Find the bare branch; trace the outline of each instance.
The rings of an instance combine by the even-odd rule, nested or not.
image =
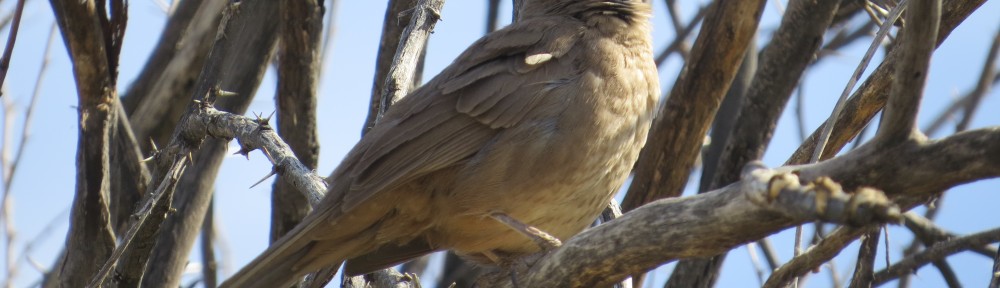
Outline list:
[[[789,227],[800,221],[811,221],[821,219],[862,223],[878,219],[882,221],[899,216],[885,197],[869,189],[863,189],[853,196],[848,196],[832,181],[820,179],[809,185],[799,185],[799,179],[792,174],[764,169],[757,165],[748,165],[743,182],[711,192],[688,197],[663,199],[643,206],[610,223],[589,229],[569,240],[560,248],[546,255],[527,272],[519,275],[528,287],[598,287],[619,281],[628,275],[679,258],[710,256]]]
[[[888,97],[889,85],[892,81],[894,68],[900,61],[900,49],[890,49],[890,53],[885,58],[882,63],[869,77],[846,103],[842,114],[836,122],[827,121],[822,125],[825,126],[835,122],[833,131],[820,159],[828,159],[834,155],[867,124],[884,105]],[[954,29],[986,0],[949,0],[942,10],[940,30],[937,34],[937,44],[940,45]],[[795,152],[785,164],[799,164],[807,162],[816,147],[816,140],[825,128],[821,127],[815,131]]]
[[[981,101],[989,91],[993,83],[992,79],[996,78],[997,72],[996,64],[998,55],[1000,52],[1000,30],[998,30],[994,37],[983,68],[976,86],[971,95],[972,98],[967,102],[963,116],[956,126],[956,131],[963,131],[967,129]]]
[[[117,94],[116,90],[117,52],[125,25],[116,21],[124,21],[124,4],[119,1],[112,1],[110,13],[106,14],[103,6],[90,1],[52,0],[51,4],[72,62],[79,100],[78,113],[80,135],[78,140],[76,190],[71,216],[70,230],[66,242],[66,254],[61,264],[60,285],[64,287],[79,287],[89,282],[90,278],[110,255],[115,245],[115,238],[112,230],[107,196],[110,188],[110,167],[111,123],[117,120],[115,109]]]
[[[849,287],[872,287],[872,281],[875,258],[876,258],[879,241],[880,230],[872,230],[862,236],[862,243],[859,252],[852,280]]]
[[[869,48],[851,77],[833,109],[827,123],[836,123],[840,116],[848,96],[853,89],[856,82],[862,75],[883,39],[887,36],[890,29],[906,7],[906,0],[902,0],[901,4],[894,7],[887,20],[880,26],[877,34],[872,41]],[[820,160],[823,153],[833,131],[833,126],[824,125],[815,146],[816,148],[812,153],[808,163],[814,163]]]
[[[362,130],[362,135],[374,126],[377,117],[382,110],[381,106],[383,102],[382,98],[383,91],[388,78],[391,65],[393,65],[395,56],[400,47],[403,30],[406,26],[402,25],[401,15],[404,11],[415,8],[417,0],[389,0],[384,19],[382,34],[377,55],[375,67],[375,73],[367,118],[364,126]]]
[[[202,283],[205,288],[213,288],[217,287],[218,279],[218,264],[216,260],[214,247],[215,235],[215,226],[214,217],[215,213],[214,208],[215,207],[214,198],[212,199],[206,214],[201,232],[201,247],[202,269]]]
[[[88,287],[94,288],[101,287],[111,270],[124,253],[140,230],[150,216],[165,217],[166,210],[159,213],[155,213],[154,209],[165,194],[172,194],[180,177],[187,166],[188,162],[187,153],[179,152],[172,155],[168,156],[171,162],[169,170],[165,173],[165,177],[158,184],[156,190],[149,194],[149,196],[139,208],[134,215],[133,223],[122,239],[122,242],[110,255],[101,268],[89,282]]]
[[[26,0],[18,0],[14,10],[12,21],[10,24],[10,30],[8,34],[8,38],[2,56],[0,56],[0,86],[2,86],[5,80],[10,64],[12,54],[19,28],[21,18]],[[4,95],[0,92],[0,98]]]
[[[902,47],[897,48],[902,52],[900,65],[896,70],[892,88],[874,141],[880,145],[894,145],[912,137],[924,137],[916,127],[916,118],[926,82],[931,56],[934,50],[941,16],[941,0],[931,1],[913,1],[909,6],[905,21],[908,25],[902,31],[901,43]],[[902,4],[893,9],[899,9]],[[894,22],[888,19],[886,23]],[[815,153],[814,159],[819,158]]]
[[[200,74],[191,97],[196,100],[215,101],[216,107],[239,114],[245,112],[262,78],[277,38],[280,1],[242,1],[238,2],[227,2],[207,60]],[[148,261],[157,265],[147,265],[142,278],[142,287],[178,287],[181,274],[188,261],[188,256],[194,245],[205,216],[218,170],[226,151],[225,142],[212,140],[202,143],[200,138],[180,133],[184,129],[177,129],[173,135],[171,142],[185,140],[200,145],[200,149],[192,154],[194,162],[179,182],[174,201],[177,212],[164,221]],[[209,92],[218,88],[233,92],[235,96],[209,97]],[[194,113],[189,110],[178,125],[191,125],[183,123]]]
[[[836,230],[817,244],[811,247],[802,254],[792,259],[773,271],[771,275],[762,287],[773,288],[786,287],[788,283],[792,283],[796,277],[803,275],[832,259],[843,250],[842,249],[852,242],[858,237],[866,232],[877,231],[878,227],[874,225],[867,227],[841,227]]]
[[[996,228],[947,241],[938,243],[919,253],[907,257],[887,268],[876,273],[873,282],[874,285],[880,285],[903,275],[911,273],[921,267],[936,260],[943,259],[953,254],[967,250],[973,247],[980,247],[987,244],[1000,241],[1000,228]]]
[[[686,50],[684,47],[688,37],[701,22],[708,11],[707,6],[702,6],[686,26],[684,26],[683,30],[674,37],[673,41],[656,56],[655,61],[658,67],[665,63],[667,58],[675,52],[681,52],[686,60],[688,55],[682,52]]]
[[[10,126],[10,118],[15,114],[8,109],[5,113],[3,131],[4,139],[2,150],[0,154],[0,167],[3,171],[2,176],[4,185],[0,195],[0,217],[2,217],[6,244],[4,248],[6,256],[7,276],[3,287],[11,287],[16,274],[16,261],[14,261],[15,254],[12,249],[14,244],[15,234],[11,203],[12,187],[15,177],[26,147],[31,136],[34,111],[37,105],[44,77],[46,73],[51,56],[51,47],[55,38],[56,26],[53,22],[45,46],[42,59],[29,103],[26,110],[19,143],[13,159],[9,161],[6,159],[10,148],[9,138]],[[10,97],[3,99],[7,108]]]
[[[296,159],[311,171],[317,168],[319,157],[319,147],[316,116],[317,102],[317,89],[320,73],[323,20],[321,0],[308,1],[283,1],[280,7],[281,21],[280,45],[277,53],[278,79],[275,103],[277,108],[278,134],[291,149]],[[272,194],[271,229],[270,241],[275,241],[296,226],[310,211],[309,201],[304,194],[297,191],[289,184],[279,179],[274,184]],[[272,150],[266,150],[270,156]]]
[[[409,24],[404,30],[387,76],[386,83],[382,88],[380,95],[381,100],[375,122],[377,122],[387,110],[389,106],[398,101],[409,94],[420,57],[426,45],[427,38],[440,18],[440,12],[443,7],[444,0],[419,0],[413,10]]]
[[[751,1],[716,1],[708,9],[706,18],[694,47],[692,55],[672,89],[667,99],[660,108],[659,115],[651,129],[645,146],[636,165],[634,178],[622,206],[626,211],[657,199],[677,196],[685,185],[712,120],[741,63],[742,59],[759,23],[765,0]]]
[[[497,30],[500,22],[499,18],[500,0],[488,0],[487,8],[486,23],[486,28],[485,32],[489,33]]]
[[[208,58],[226,1],[185,0],[173,2],[178,5],[166,23],[156,47],[151,52],[150,57],[124,95],[122,102],[130,118],[126,119],[134,129],[135,137],[141,141],[142,151],[148,151],[152,148],[146,139],[153,139],[154,143],[167,144],[174,127],[182,114],[189,108],[188,104],[194,91],[200,73]]]

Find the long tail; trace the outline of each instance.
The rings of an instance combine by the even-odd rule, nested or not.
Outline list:
[[[246,288],[288,287],[298,281],[306,274],[313,271],[306,271],[300,261],[309,253],[311,245],[296,245],[302,247],[289,247],[277,243],[270,248],[234,275],[222,283],[219,287],[248,287]]]

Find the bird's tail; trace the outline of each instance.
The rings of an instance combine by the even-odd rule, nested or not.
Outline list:
[[[302,247],[290,247],[280,246],[275,243],[272,247],[256,258],[250,263],[220,285],[221,288],[232,287],[248,288],[283,287],[287,287],[299,280],[306,274],[310,272],[304,269],[303,265],[299,265],[302,260],[310,250],[310,245],[298,245]]]

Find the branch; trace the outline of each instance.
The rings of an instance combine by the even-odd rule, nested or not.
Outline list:
[[[142,142],[142,150],[147,152],[151,149],[148,139],[161,144],[169,143],[170,137],[174,127],[181,116],[189,107],[189,102],[198,82],[197,79],[208,58],[226,1],[185,0],[176,2],[177,6],[164,27],[159,40],[142,69],[122,97],[123,106],[130,117],[126,119],[135,130],[136,138]]]
[[[929,219],[920,216],[912,212],[904,213],[904,224],[914,235],[916,239],[923,243],[925,247],[929,247],[937,243],[950,240],[959,236],[944,230],[936,225]],[[971,247],[971,251],[992,259],[997,256],[997,249],[986,245],[979,247]]]
[[[187,166],[189,159],[187,156],[190,151],[184,152],[189,149],[180,148],[175,150],[179,152],[174,152],[159,158],[164,159],[170,159],[169,169],[166,171],[165,176],[158,184],[156,190],[149,193],[147,198],[135,213],[130,228],[122,239],[122,243],[117,247],[114,250],[92,279],[87,286],[93,288],[101,287],[111,270],[124,253],[130,246],[144,225],[151,225],[146,221],[150,216],[165,217],[167,212],[165,208],[156,209],[157,205],[166,193],[172,195],[177,183]],[[135,283],[129,279],[125,281],[117,281],[123,288],[125,283]]]
[[[201,245],[202,271],[202,280],[204,288],[216,288],[218,281],[218,263],[215,256],[214,244],[215,240],[215,221],[214,223],[215,212],[214,197],[210,204],[204,220],[201,232]]]
[[[780,168],[776,171],[748,168],[741,181],[715,191],[688,197],[663,199],[643,206],[609,223],[587,230],[565,242],[560,248],[545,255],[526,272],[518,274],[524,287],[598,286],[613,283],[625,277],[680,258],[711,256],[799,224],[819,220],[847,223],[853,226],[877,223],[869,228],[842,228],[802,255],[791,262],[822,263],[830,258],[802,261],[806,258],[832,257],[857,235],[878,228],[879,222],[899,217],[892,208],[879,203],[889,203],[885,196],[863,187],[876,187],[898,201],[898,206],[907,209],[918,203],[911,199],[924,199],[950,187],[973,181],[1000,176],[1000,163],[990,160],[1000,158],[1000,126],[961,133],[941,140],[922,142],[912,140],[888,149],[874,150],[872,145],[866,145],[834,159],[810,165]],[[765,286],[778,287],[775,282],[785,281],[814,268],[799,265],[789,271],[779,268]],[[845,203],[837,191],[857,191],[847,206],[832,203]],[[813,253],[815,249],[827,249],[823,255]]]
[[[886,103],[890,85],[895,67],[900,61],[900,49],[888,49],[891,51],[885,58],[882,63],[869,77],[845,104],[842,114],[835,123],[834,128],[820,159],[828,159],[834,155],[867,124]],[[937,45],[940,45],[955,28],[978,8],[986,0],[948,0],[941,14],[941,21],[937,35]],[[798,164],[807,162],[817,146],[816,141],[824,127],[832,122],[828,121],[815,131],[795,152],[785,164]]]
[[[66,254],[61,264],[60,284],[64,287],[78,287],[84,285],[110,255],[115,246],[115,238],[112,230],[107,196],[110,185],[110,124],[115,121],[116,77],[118,53],[115,49],[122,39],[114,37],[123,33],[124,25],[106,26],[109,20],[103,6],[99,7],[92,1],[52,0],[51,4],[72,62],[79,101],[78,109],[79,131],[77,158],[76,194],[74,198],[69,232],[66,241]],[[118,1],[111,3],[112,21],[124,16],[123,4]]]
[[[876,273],[872,284],[876,285],[880,285],[906,274],[912,273],[921,267],[934,261],[943,259],[956,253],[971,249],[973,247],[980,247],[992,243],[1000,241],[1000,228],[997,228],[977,233],[945,242],[941,242],[929,247],[925,250],[905,258],[887,268]]]
[[[362,130],[362,135],[370,129],[375,123],[383,102],[382,97],[385,83],[386,85],[390,69],[397,50],[399,50],[403,33],[402,17],[400,17],[403,12],[413,8],[417,4],[417,0],[389,0],[384,19],[381,38],[376,58],[375,73],[367,118],[364,126]]]
[[[411,89],[420,57],[423,53],[429,35],[440,18],[440,13],[445,0],[419,0],[413,10],[409,24],[402,32],[402,36],[386,78],[386,83],[382,88],[380,95],[380,103],[374,126],[387,110],[389,106],[408,95]]]
[[[947,108],[943,109],[941,113],[924,129],[924,134],[934,136],[951,117],[962,109],[967,107],[974,97],[976,97],[976,90],[974,89],[955,99],[952,102]],[[989,85],[995,85],[1000,82],[1000,74],[996,74],[993,78]]]
[[[295,156],[293,151],[269,125],[267,119],[252,118],[217,110],[207,106],[199,109],[197,113],[189,115],[190,119],[178,127],[178,131],[205,133],[199,137],[211,136],[215,138],[230,139],[236,139],[240,145],[241,149],[239,153],[245,154],[255,150],[261,150],[273,166],[274,172],[297,191],[304,194],[309,202],[310,206],[315,206],[323,197],[327,189],[325,181],[310,168],[300,162]]]
[[[677,196],[685,185],[711,121],[741,63],[747,47],[756,30],[765,1],[719,1],[713,2],[710,7],[698,38],[695,42],[692,54],[674,85],[666,101],[660,108],[660,114],[649,133],[649,139],[641,153],[635,169],[635,176],[622,206],[627,211],[656,199]]]
[[[899,217],[898,212],[882,194],[870,189],[861,189],[851,197],[829,179],[817,179],[813,183],[800,184],[799,178],[790,173],[779,173],[756,165],[748,165],[741,182],[715,191],[688,197],[659,200],[636,209],[611,222],[587,230],[571,239],[558,249],[545,256],[526,273],[519,275],[525,287],[599,287],[619,281],[631,274],[680,258],[711,256],[725,251],[737,245],[758,239],[799,223],[822,219],[842,223],[865,223],[886,221]]]
[[[278,12],[280,1],[240,1],[227,2],[207,60],[201,72],[191,98],[202,100],[211,91],[218,88],[233,92],[237,96],[212,97],[204,101],[217,100],[215,104],[217,108],[239,114],[245,112],[262,78],[276,41],[279,21]],[[157,264],[147,266],[142,278],[142,287],[177,287],[202,224],[209,204],[218,170],[226,151],[225,143],[221,141],[206,141],[206,143],[198,142],[200,149],[193,153],[193,163],[179,182],[174,201],[177,212],[165,220],[148,261]],[[180,133],[187,130],[175,130],[170,143],[182,139],[201,139]],[[184,123],[194,112],[190,110],[177,126],[190,125]]]
[[[880,229],[874,229],[866,233],[862,236],[863,240],[859,250],[854,272],[851,282],[849,287],[873,287],[872,284],[873,271],[878,248],[879,241]]]
[[[896,70],[889,98],[874,141],[880,145],[894,145],[912,137],[924,137],[916,127],[916,118],[926,82],[931,56],[934,50],[941,16],[941,0],[912,1],[909,6],[905,21],[907,27],[902,30],[901,46],[896,49],[901,50],[900,65]],[[892,23],[890,19],[885,23]]]
[[[835,123],[837,122],[844,108],[845,101],[864,71],[868,66],[877,49],[888,34],[892,26],[901,15],[907,6],[905,0],[893,8],[890,14],[887,18],[880,26],[876,35],[870,44],[868,49],[852,75],[835,105],[827,121]],[[815,145],[816,149],[812,152],[808,163],[814,163],[820,160],[833,131],[834,126],[822,125],[820,133]]]
[[[989,91],[994,81],[990,81],[996,78],[997,72],[995,67],[996,60],[1000,51],[1000,30],[998,30],[994,37],[983,68],[976,86],[972,93],[972,97],[965,107],[965,112],[956,127],[956,131],[963,131],[967,129],[976,110],[982,100]]]
[[[0,56],[0,86],[2,86],[4,82],[9,68],[13,50],[20,24],[21,17],[23,13],[24,7],[26,0],[18,0],[14,10],[13,18],[10,24],[10,30],[8,34],[8,38],[2,56]],[[4,95],[0,92],[0,98]]]
[[[277,53],[278,65],[278,80],[275,100],[277,108],[278,134],[288,145],[296,158],[307,168],[311,170],[318,166],[319,150],[316,115],[317,103],[317,88],[320,74],[322,34],[323,30],[323,9],[320,0],[309,1],[282,1],[280,7],[282,19],[279,48]],[[270,241],[275,241],[296,226],[311,211],[308,199],[286,182],[279,180],[273,184]]]
[[[701,6],[689,23],[674,37],[673,41],[656,56],[655,62],[658,67],[662,65],[667,59],[671,55],[675,52],[682,52],[682,55],[687,55],[683,53],[686,44],[687,38],[702,21],[708,10],[706,6]]]

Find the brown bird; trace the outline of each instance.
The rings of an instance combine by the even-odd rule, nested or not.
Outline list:
[[[345,274],[354,275],[388,267],[437,250],[451,250],[478,263],[502,265],[519,256],[535,253],[547,245],[557,245],[558,241],[545,239],[547,235],[566,240],[591,224],[626,178],[646,139],[660,90],[652,53],[649,20],[650,6],[637,0],[525,0],[520,20],[477,41],[432,80],[391,107],[380,122],[352,150],[331,175],[328,194],[305,220],[221,286],[226,287],[283,287],[318,269],[346,261]]]

